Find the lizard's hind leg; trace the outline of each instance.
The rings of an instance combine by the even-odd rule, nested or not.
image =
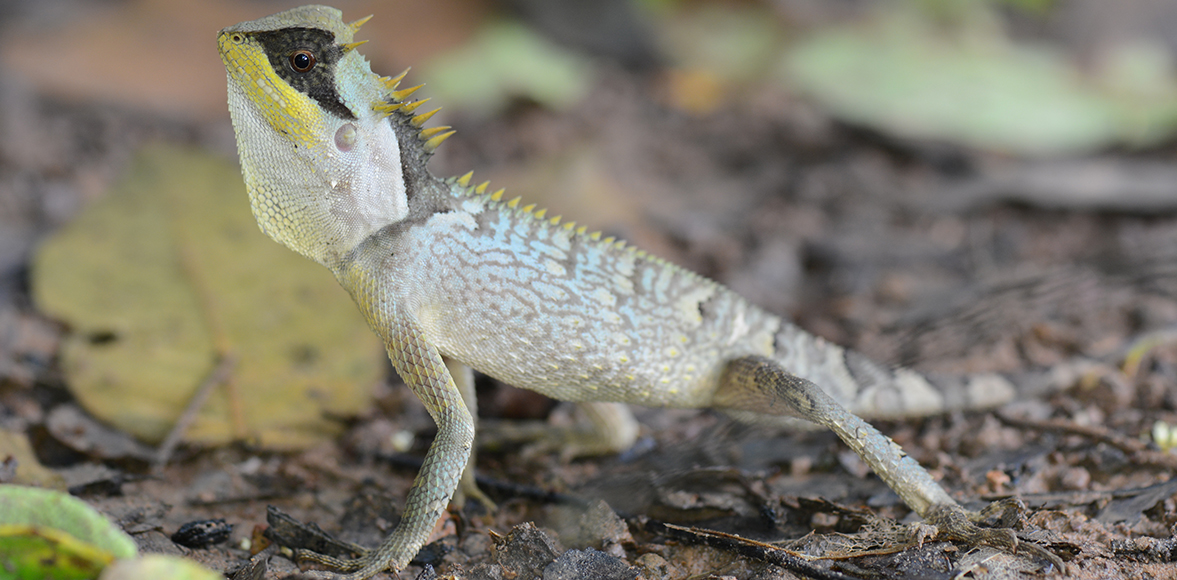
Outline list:
[[[775,361],[766,357],[750,356],[728,362],[712,402],[715,408],[800,417],[831,429],[872,468],[909,507],[939,530],[944,536],[974,545],[984,544],[1015,553],[1020,544],[1012,529],[979,528],[974,522],[975,515],[961,507],[932,477],[926,470],[904,452],[900,446],[862,419],[847,410],[811,381],[791,374]],[[1062,568],[1063,564],[1055,555],[1032,544],[1022,544],[1041,557]]]
[[[578,458],[620,454],[635,445],[641,427],[626,404],[622,403],[589,401],[576,403],[576,414],[579,418],[574,425],[554,425],[542,420],[488,422],[480,433],[479,445],[494,449],[522,445],[524,457],[552,453],[558,453],[562,462],[566,463]]]
[[[473,499],[479,502],[488,510],[493,511],[497,509],[495,503],[477,486],[475,468],[477,451],[472,450],[451,503],[459,508],[463,507],[467,499]],[[475,429],[477,433],[478,413],[478,407],[475,389],[473,370],[469,367],[449,357],[443,357],[444,362],[468,409],[475,424]]]

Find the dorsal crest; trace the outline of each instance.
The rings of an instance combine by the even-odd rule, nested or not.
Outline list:
[[[402,139],[401,144],[406,151],[414,152],[416,157],[422,162],[427,161],[441,144],[456,132],[449,126],[440,126],[423,128],[424,124],[439,111],[440,107],[419,113],[417,111],[430,100],[428,98],[411,101],[406,100],[424,85],[418,85],[399,90],[399,85],[408,73],[409,68],[394,77],[383,77],[379,79],[386,91],[386,99],[373,105],[373,110],[383,115],[400,128],[397,133],[402,136],[412,136],[414,139]]]

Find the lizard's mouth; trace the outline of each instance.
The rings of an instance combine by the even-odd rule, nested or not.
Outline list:
[[[235,89],[245,93],[242,104],[262,117],[273,130],[293,142],[296,147],[311,149],[320,144],[326,130],[322,120],[322,112],[313,100],[284,81],[274,70],[269,59],[262,46],[247,33],[228,28],[218,33],[218,48],[227,73],[233,80],[229,83],[231,100]]]

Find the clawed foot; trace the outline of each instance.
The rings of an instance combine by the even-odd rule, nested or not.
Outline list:
[[[331,571],[310,571],[302,573],[308,577],[338,580],[366,580],[381,572],[390,572],[393,578],[399,578],[399,571],[389,567],[387,563],[380,562],[377,553],[368,550],[363,556],[353,559],[341,559],[306,550],[295,550],[295,561],[300,564],[310,562],[331,569]]]
[[[332,571],[309,571],[304,574],[309,577],[339,579],[341,574],[349,574],[342,577],[351,580],[362,580],[389,569],[392,565],[392,558],[380,558],[379,552],[348,542],[338,540],[325,533],[314,524],[305,524],[294,519],[277,508],[270,506],[267,510],[267,522],[270,526],[266,533],[267,538],[277,544],[292,549],[295,562],[300,564],[310,562]],[[344,558],[339,556],[358,554],[358,558]]]
[[[369,558],[367,552],[358,558],[352,559],[342,559],[303,549],[294,550],[294,558],[297,563],[301,564],[307,562],[316,564],[343,573],[352,572],[362,569],[367,565]]]
[[[1013,498],[992,503],[979,513],[970,512],[955,504],[934,504],[925,515],[925,520],[939,529],[940,536],[972,545],[987,545],[1009,553],[1025,552],[1047,561],[1065,573],[1066,565],[1057,555],[1034,543],[1027,541],[1021,542],[1012,528],[1022,516],[1026,508],[1019,499]],[[998,527],[980,527],[978,522],[995,520]]]

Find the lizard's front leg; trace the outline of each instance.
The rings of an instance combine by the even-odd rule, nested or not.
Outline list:
[[[300,554],[300,559],[317,562],[341,571],[350,572],[349,579],[363,580],[385,570],[392,570],[395,574],[404,569],[426,541],[450,501],[471,453],[474,431],[473,419],[439,352],[412,323],[399,322],[386,335],[386,346],[393,365],[410,388],[418,397],[438,425],[437,435],[408,494],[400,523],[390,536],[376,549],[355,560],[342,560],[317,554]]]
[[[985,544],[1012,552],[1018,549],[1019,541],[1011,529],[981,528],[974,523],[975,516],[960,506],[931,476],[926,470],[904,452],[900,446],[862,419],[845,409],[813,382],[790,374],[775,361],[766,357],[750,356],[728,362],[713,400],[715,408],[755,412],[764,414],[796,416],[829,428],[864,460],[912,510],[939,529],[946,537],[972,544]],[[1022,544],[1038,555],[1047,559],[1060,568],[1064,566],[1057,556],[1032,544]]]

